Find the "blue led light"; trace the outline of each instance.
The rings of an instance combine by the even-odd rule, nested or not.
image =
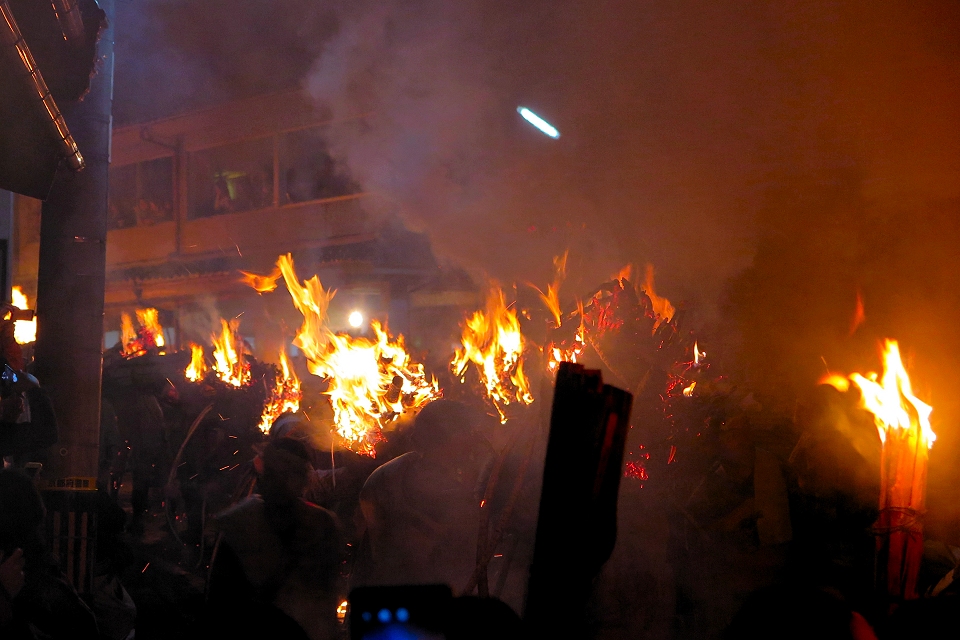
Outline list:
[[[387,623],[391,621],[392,617],[391,611],[385,608],[378,611],[377,616],[378,620],[382,623]]]
[[[401,622],[405,622],[409,620],[409,611],[405,608],[402,607],[397,609],[396,613],[396,617],[397,621]]]

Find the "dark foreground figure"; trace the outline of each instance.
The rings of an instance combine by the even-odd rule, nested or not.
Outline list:
[[[266,448],[256,464],[259,474],[257,493],[241,501],[220,515],[217,520],[223,536],[211,572],[209,610],[210,637],[308,638],[314,640],[334,639],[338,633],[337,608],[341,598],[339,579],[343,540],[339,522],[333,513],[300,499],[309,479],[309,454],[300,441],[281,439]]]

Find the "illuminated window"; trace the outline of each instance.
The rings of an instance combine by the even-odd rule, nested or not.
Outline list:
[[[254,210],[273,205],[273,138],[258,139],[205,150],[191,154],[188,191],[188,216],[194,219],[229,213]]]
[[[108,225],[110,229],[120,229],[141,225],[146,226],[173,220],[174,210],[173,196],[174,178],[172,156],[138,163],[111,168],[109,182],[109,214]]]

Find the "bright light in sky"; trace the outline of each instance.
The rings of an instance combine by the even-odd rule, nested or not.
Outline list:
[[[350,313],[348,317],[348,322],[351,327],[355,328],[359,328],[363,325],[364,319],[363,314],[359,311],[354,310]]]
[[[547,136],[556,139],[560,137],[559,131],[532,111],[525,107],[522,106],[517,108],[518,113],[526,120]]]

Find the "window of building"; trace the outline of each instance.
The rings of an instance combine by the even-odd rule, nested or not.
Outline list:
[[[137,164],[118,167],[111,167],[109,171],[109,229],[121,229],[136,226],[137,222],[135,210],[137,201],[136,182]]]
[[[330,153],[327,142],[328,131],[324,126],[283,134],[280,141],[280,204],[295,203],[347,195],[359,192],[359,187],[350,177],[345,167],[340,163],[336,162]]]
[[[228,213],[260,209],[273,204],[273,137],[258,140],[248,141],[191,153],[188,191],[189,217],[193,219]]]
[[[173,157],[166,157],[134,164],[111,168],[109,182],[109,217],[108,224],[110,229],[119,229],[141,225],[147,226],[161,222],[173,220],[174,211],[173,202],[174,182]]]

